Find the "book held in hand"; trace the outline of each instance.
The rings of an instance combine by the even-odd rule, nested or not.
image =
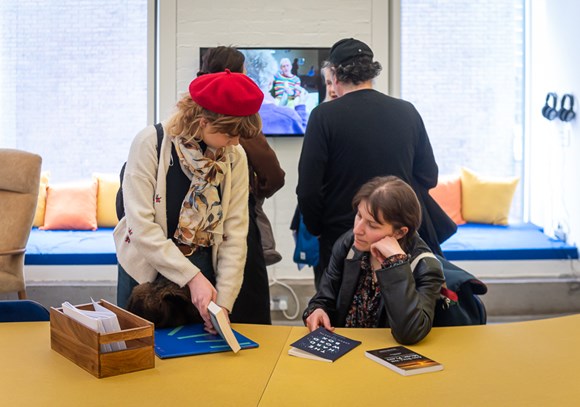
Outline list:
[[[221,336],[208,333],[204,329],[204,324],[199,323],[169,328],[165,328],[155,329],[155,337],[154,346],[156,355],[161,359],[221,352],[226,352],[231,350],[230,346]],[[257,348],[258,344],[236,331],[232,330],[234,336],[242,349]]]
[[[218,333],[227,343],[230,347],[233,352],[236,353],[241,349],[240,345],[232,331],[229,321],[222,308],[218,305],[212,301],[209,302],[208,309],[212,324],[215,329]]]
[[[289,355],[316,360],[329,362],[333,362],[360,344],[360,341],[354,340],[332,332],[320,327],[297,341],[291,344],[291,348],[288,350]]]
[[[366,351],[365,354],[368,358],[389,368],[402,375],[406,376],[443,370],[443,365],[435,361],[417,353],[403,346],[397,346]]]

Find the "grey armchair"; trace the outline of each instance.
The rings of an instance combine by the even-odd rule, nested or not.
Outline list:
[[[24,259],[25,249],[30,233],[34,218],[39,190],[39,184],[42,158],[38,155],[23,151],[11,149],[0,149],[0,293],[17,292],[19,299],[26,299],[26,290],[24,274]]]

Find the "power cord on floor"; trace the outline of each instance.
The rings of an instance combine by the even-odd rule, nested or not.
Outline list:
[[[282,310],[282,313],[287,320],[293,320],[297,318],[300,312],[300,306],[298,297],[295,292],[294,289],[287,284],[282,282],[277,279],[275,275],[274,275],[269,283],[269,287],[276,285],[282,286],[289,291],[296,304],[296,309],[294,315],[288,315],[287,310]]]
[[[301,308],[298,297],[293,289],[289,285],[282,282],[277,279],[275,268],[272,273],[271,281],[270,279],[269,284],[269,288],[275,285],[279,285],[289,291],[296,304],[296,309],[293,315],[288,315],[287,310],[281,310],[284,317],[288,320],[293,320],[298,317]],[[276,218],[279,212],[277,208],[277,204],[279,197],[275,196],[272,203],[274,209],[273,213],[269,215],[273,222],[271,223],[277,224],[280,220]],[[275,138],[269,140],[275,144],[276,142]]]

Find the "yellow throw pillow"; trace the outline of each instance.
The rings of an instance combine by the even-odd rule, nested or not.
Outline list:
[[[94,181],[83,181],[81,182],[53,185],[49,185],[47,190],[46,209],[44,220],[44,225],[39,229],[46,230],[95,230],[97,227],[96,212],[97,208],[97,183]]]
[[[39,191],[35,215],[33,223],[33,226],[39,227],[43,225],[44,221],[46,206],[47,189],[50,175],[50,172],[46,171],[42,171],[40,178]]]
[[[462,216],[467,222],[478,223],[502,225],[507,225],[511,204],[515,190],[519,181],[519,177],[508,177],[504,178],[490,177],[483,177],[463,167],[461,173],[462,201]]]
[[[120,185],[119,174],[112,174],[94,173],[93,178],[98,182],[97,203],[97,222],[99,227],[114,227],[117,225],[118,221],[116,213],[116,195]]]

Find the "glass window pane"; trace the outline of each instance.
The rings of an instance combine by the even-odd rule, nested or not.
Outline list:
[[[401,0],[401,96],[415,105],[423,117],[442,175],[458,174],[462,165],[483,175],[496,176],[522,176],[524,87],[524,0],[492,0],[481,2],[466,0],[444,1],[430,0]],[[513,218],[522,218],[521,180],[510,212]]]
[[[43,170],[51,171],[51,181],[56,182],[89,178],[93,172],[118,172],[127,155],[132,139],[147,123],[147,0],[64,0],[47,2],[27,0],[2,0],[0,7],[0,146],[36,152],[43,157]]]

